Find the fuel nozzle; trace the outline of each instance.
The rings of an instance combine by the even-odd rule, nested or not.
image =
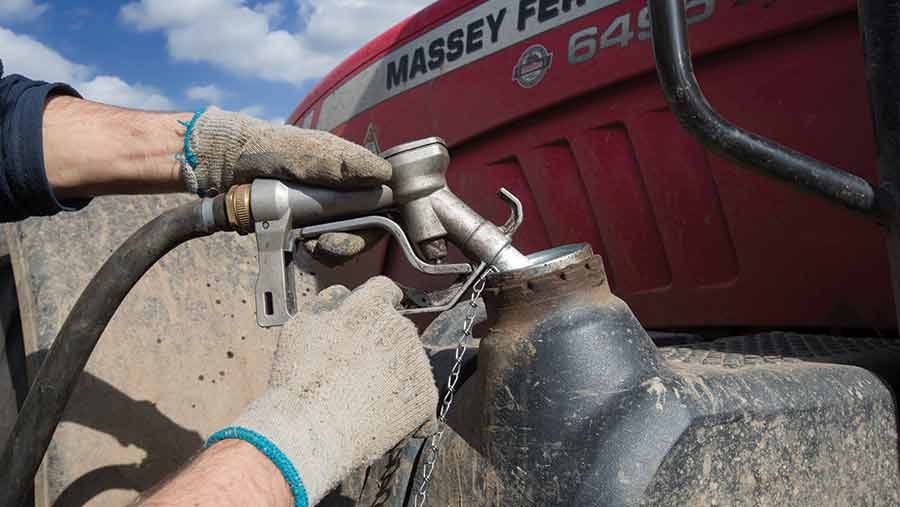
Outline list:
[[[445,142],[436,136],[396,146],[380,154],[393,165],[393,176],[389,185],[393,192],[394,203],[401,212],[406,233],[419,254],[427,260],[437,262],[446,257],[448,240],[470,256],[504,271],[523,268],[529,264],[527,258],[511,245],[511,233],[484,219],[448,189],[446,175],[450,159]]]
[[[242,234],[255,233],[258,247],[259,273],[256,288],[257,316],[259,324],[264,327],[282,325],[292,318],[297,309],[292,272],[292,256],[297,242],[332,232],[347,232],[377,228],[384,229],[396,239],[405,257],[416,270],[431,275],[467,275],[456,291],[449,291],[450,296],[411,298],[420,307],[404,309],[408,313],[425,313],[450,308],[488,265],[502,272],[526,268],[531,262],[512,245],[512,236],[522,219],[521,203],[507,191],[501,189],[500,196],[513,207],[512,218],[502,227],[485,220],[448,189],[445,176],[449,162],[448,150],[443,140],[433,137],[394,147],[381,155],[392,164],[393,172],[390,184],[374,188],[347,192],[268,179],[257,179],[252,184],[232,187],[225,200],[227,218],[232,229]],[[440,263],[447,256],[448,242],[456,245],[473,263]],[[389,211],[399,211],[403,222],[402,227],[383,214]]]

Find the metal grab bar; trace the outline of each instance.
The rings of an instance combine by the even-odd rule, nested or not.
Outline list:
[[[671,109],[683,127],[711,151],[742,164],[749,169],[786,182],[803,191],[821,197],[880,222],[887,222],[893,217],[895,205],[891,195],[873,187],[867,180],[836,168],[736,126],[726,120],[715,111],[704,96],[694,74],[687,37],[687,30],[683,0],[649,0],[652,29],[652,44],[657,70],[663,91]]]

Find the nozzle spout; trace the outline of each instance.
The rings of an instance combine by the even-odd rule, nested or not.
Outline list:
[[[510,271],[527,267],[529,263],[528,258],[512,245],[512,239],[493,223],[483,218],[449,190],[445,188],[431,195],[431,201],[435,211],[441,222],[448,232],[449,237],[464,253],[495,267],[501,271]]]

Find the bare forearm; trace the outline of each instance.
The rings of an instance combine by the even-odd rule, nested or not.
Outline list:
[[[140,507],[209,506],[242,506],[251,505],[265,507],[291,507],[294,502],[289,488],[281,473],[269,459],[250,444],[240,440],[225,440],[212,446],[201,454],[178,475],[139,503]]]
[[[136,194],[180,191],[185,188],[180,175],[180,165],[174,156],[182,151],[184,128],[177,122],[190,120],[192,113],[160,113],[123,109],[66,96],[59,96],[48,100],[43,119],[43,143],[46,174],[55,194],[60,198],[81,198],[110,194]]]

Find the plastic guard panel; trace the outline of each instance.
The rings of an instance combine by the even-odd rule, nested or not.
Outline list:
[[[594,413],[591,428],[596,437],[582,444],[597,451],[590,470],[578,482],[578,490],[559,491],[559,501],[548,504],[588,506],[627,505],[663,506],[676,505],[897,505],[900,501],[895,402],[893,394],[900,385],[893,367],[900,358],[900,348],[893,340],[853,339],[811,335],[771,333],[658,349],[665,366],[662,374],[643,383],[640,390]],[[428,501],[436,505],[512,505],[492,466],[479,449],[479,403],[480,379],[476,376],[464,383],[442,444],[443,457],[429,489]],[[420,480],[415,464],[421,460],[427,443],[417,438],[370,470],[371,484],[346,482],[326,505],[369,505],[368,497],[386,498],[383,504],[398,507],[412,504],[411,495]],[[560,439],[574,430],[561,423]]]
[[[842,210],[737,167],[707,151],[682,130],[667,109],[655,76],[642,0],[558,2],[554,10],[531,16],[528,1],[494,0],[483,2],[440,2],[393,29],[339,68],[303,102],[291,119],[297,124],[329,129],[352,140],[382,149],[413,139],[437,134],[451,143],[450,187],[482,214],[501,224],[509,211],[494,193],[505,186],[523,200],[526,220],[515,239],[519,249],[529,252],[571,242],[589,242],[604,259],[614,292],[628,302],[646,328],[716,326],[894,328],[895,321],[882,231]],[[854,0],[739,1],[691,0],[691,42],[699,80],[712,104],[734,123],[874,181],[874,150]],[[447,281],[420,277],[407,266],[399,251],[389,246],[332,275],[332,281],[354,282],[383,271],[406,285],[445,288]],[[471,53],[424,72],[416,63],[416,49],[449,43],[451,33],[476,31]],[[386,74],[391,63],[396,74],[406,55],[406,80]],[[492,33],[502,10],[504,14],[494,43]],[[529,75],[528,88],[516,76]]]
[[[900,359],[900,350],[895,341],[774,333],[754,336],[727,338],[708,343],[659,349],[675,375],[664,395],[679,396],[691,406],[691,420],[655,471],[653,480],[641,501],[641,505],[738,504],[777,505],[898,505],[896,437],[896,406],[891,392],[898,387],[896,370],[890,366]],[[881,476],[884,482],[868,482],[873,476]],[[866,473],[857,477],[855,471],[867,469]]]

